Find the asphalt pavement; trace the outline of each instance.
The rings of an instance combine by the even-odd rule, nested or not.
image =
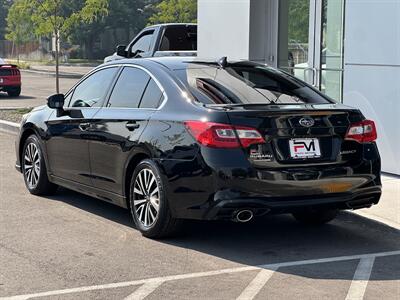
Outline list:
[[[55,78],[51,76],[41,74],[26,72],[23,70],[21,70],[22,89],[20,97],[9,97],[5,92],[0,92],[0,109],[9,108],[18,108],[33,107],[41,105],[46,104],[46,100],[48,96],[56,93],[55,86]],[[60,93],[65,93],[80,79],[73,78],[60,78]],[[83,70],[82,71],[86,70],[87,68]]]
[[[22,177],[14,168],[14,135],[0,132],[0,299],[227,299],[400,299],[400,233],[398,229],[349,212],[341,213],[339,217],[330,224],[315,228],[302,225],[296,222],[289,216],[270,216],[245,224],[226,222],[188,222],[183,233],[179,237],[157,241],[144,238],[133,226],[128,211],[98,200],[61,188],[55,196],[41,197],[30,195],[25,188]]]

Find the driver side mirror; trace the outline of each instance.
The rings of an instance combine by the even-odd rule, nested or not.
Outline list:
[[[118,56],[127,57],[126,45],[118,45],[116,48],[116,53]]]
[[[49,96],[47,99],[47,104],[49,108],[56,109],[57,111],[57,117],[59,117],[65,115],[65,112],[63,108],[65,99],[64,94],[56,94]]]
[[[65,100],[64,94],[56,94],[49,96],[47,99],[47,104],[49,108],[56,109],[62,109],[64,105],[64,98]]]

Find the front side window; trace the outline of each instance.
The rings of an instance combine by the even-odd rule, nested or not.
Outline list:
[[[149,52],[154,31],[149,31],[147,32],[146,32],[132,45],[131,52],[133,54],[137,54],[142,53]]]
[[[112,67],[110,68],[102,69],[94,73],[85,79],[75,88],[68,106],[75,107],[101,107],[103,99],[117,71],[117,67]]]
[[[202,63],[191,63],[186,70],[176,70],[178,76],[186,83],[193,94],[200,102],[207,104],[304,104],[320,104],[333,103],[328,98],[315,91],[302,81],[281,71],[259,64],[247,62],[245,63],[236,63],[230,64],[224,69],[211,64],[208,66]]]
[[[138,108],[141,99],[145,89],[151,77],[144,71],[140,69],[131,67],[125,67],[122,71],[115,85],[109,100],[108,107],[129,108]]]

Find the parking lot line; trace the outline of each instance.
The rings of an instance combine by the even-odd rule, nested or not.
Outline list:
[[[257,266],[251,266],[231,268],[218,270],[174,275],[130,281],[106,284],[56,290],[51,291],[5,297],[0,297],[0,300],[24,300],[36,297],[41,297],[50,296],[73,293],[83,292],[97,290],[110,289],[144,284],[151,282],[164,282],[176,280],[195,278],[242,272],[265,269],[270,270],[275,270],[281,267],[286,267],[306,265],[350,260],[361,259],[361,260],[366,259],[389,256],[400,255],[400,250],[393,251],[354,255],[305,260],[261,265]]]
[[[370,277],[375,259],[375,257],[367,257],[361,259],[358,265],[354,275],[353,280],[347,293],[346,300],[362,300],[364,297],[365,291]]]
[[[276,270],[277,269],[262,269],[242,292],[237,299],[238,300],[252,300],[260,291],[265,285],[272,276]]]
[[[134,292],[125,298],[123,299],[126,300],[141,300],[148,296],[150,294],[160,286],[164,281],[162,280],[153,280],[155,281],[150,281],[144,284],[140,287]]]

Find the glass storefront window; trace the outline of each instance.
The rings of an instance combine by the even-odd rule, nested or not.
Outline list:
[[[338,101],[342,101],[342,85],[343,63],[343,20],[344,0],[323,0],[322,6],[321,29],[321,55],[320,59],[321,67],[320,65],[321,73],[320,88],[325,94]]]
[[[329,96],[337,101],[342,101],[343,52],[344,20],[344,0],[279,0],[278,61],[278,67],[307,82],[318,88]]]
[[[309,39],[309,24],[310,0],[284,0],[279,2],[279,44],[278,67],[304,80],[305,74],[306,73],[304,69],[309,67],[308,63]]]

